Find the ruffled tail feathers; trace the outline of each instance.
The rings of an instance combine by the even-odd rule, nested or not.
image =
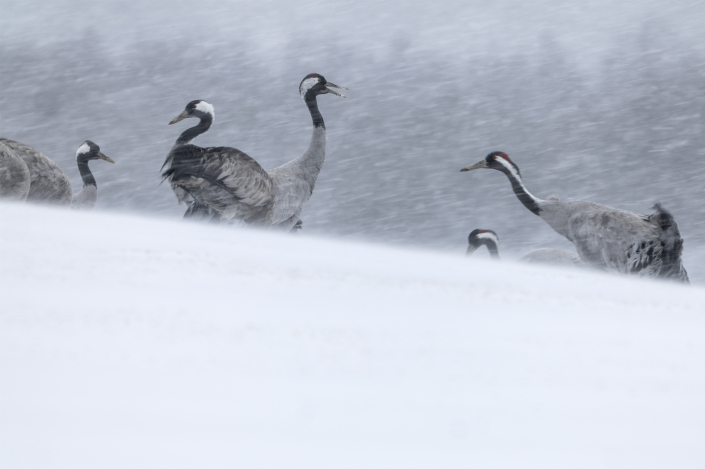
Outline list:
[[[659,239],[664,247],[660,255],[662,264],[660,270],[661,277],[674,278],[689,284],[687,273],[682,264],[681,259],[683,248],[683,242],[676,222],[671,213],[662,207],[660,203],[656,203],[653,208],[655,212],[649,216],[649,221],[660,229]]]

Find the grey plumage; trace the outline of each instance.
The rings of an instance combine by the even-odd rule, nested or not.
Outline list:
[[[519,169],[504,152],[493,152],[481,161],[460,171],[468,171],[483,168],[499,170],[507,176],[517,197],[531,211],[543,219],[557,232],[573,242],[582,261],[591,266],[618,273],[648,277],[668,278],[688,283],[688,276],[681,260],[683,242],[673,216],[657,204],[654,208],[655,212],[647,216],[591,202],[581,201],[563,202],[554,197],[544,200],[535,197],[524,187]]]
[[[0,142],[0,198],[7,200],[25,201],[29,193],[31,181],[31,178],[29,170],[23,159],[17,155],[11,148]]]
[[[72,191],[70,180],[61,168],[53,161],[41,153],[29,146],[16,141],[0,137],[0,142],[7,146],[23,159],[29,171],[31,180],[29,193],[26,199],[29,202],[36,202],[55,205],[71,205]]]
[[[207,221],[213,223],[220,223],[220,214],[211,208],[197,201],[189,196],[190,200],[188,202],[188,208],[183,217],[185,219],[189,219],[195,221]]]
[[[263,226],[271,225],[274,203],[275,190],[273,181],[266,172],[257,162],[244,153],[234,148],[223,147],[203,148],[192,145],[176,147],[172,152],[173,158],[169,168],[164,174],[172,186],[190,195],[193,199],[214,210],[226,221],[241,220],[249,224]]]
[[[519,260],[530,263],[548,264],[553,265],[562,266],[585,267],[585,265],[576,254],[560,250],[547,248],[543,248],[530,252]],[[486,246],[492,258],[499,259],[499,236],[492,230],[475,229],[468,235],[468,247],[465,255],[470,255],[481,246]]]
[[[276,189],[274,216],[272,222],[279,228],[288,231],[299,221],[304,206],[310,198],[313,192],[317,178],[325,159],[326,147],[326,129],[322,127],[314,127],[310,144],[306,151],[299,157],[281,166],[268,170],[274,182]]]
[[[262,226],[273,226],[289,231],[297,224],[304,205],[310,198],[325,157],[326,136],[324,123],[316,102],[316,95],[330,93],[339,95],[327,87],[340,87],[328,82],[321,75],[311,74],[304,78],[300,86],[300,92],[311,113],[314,126],[312,138],[308,148],[301,156],[277,168],[265,170],[253,159],[243,152],[230,147],[202,148],[190,144],[191,140],[209,129],[214,119],[213,105],[201,100],[190,102],[182,113],[169,123],[172,124],[189,117],[201,119],[199,124],[181,134],[164,163],[162,176],[168,180],[180,203],[198,204],[211,208],[225,221],[241,220],[248,224]],[[203,212],[191,210],[192,204],[184,217]]]
[[[64,206],[72,205],[76,209],[92,209],[97,199],[97,184],[88,167],[88,160],[101,159],[114,163],[114,161],[103,154],[98,146],[89,140],[85,141],[79,148],[77,152],[77,165],[84,184],[81,193],[73,195],[72,185],[67,175],[55,162],[26,144],[0,137],[0,144],[10,148],[16,154],[22,158],[28,170],[30,178],[29,191],[25,201]]]
[[[232,147],[214,147],[204,148],[189,144],[191,140],[209,129],[214,119],[214,107],[204,100],[195,100],[186,105],[185,110],[170,122],[170,125],[187,118],[199,118],[199,124],[183,132],[176,141],[162,167],[167,169],[162,173],[163,178],[169,182],[179,202],[190,204],[184,218],[203,219],[206,210],[213,210],[225,221],[240,220],[256,226],[270,226],[273,216],[275,192],[274,183],[268,173],[253,159],[243,152]]]
[[[556,231],[574,243],[581,259],[586,263],[612,272],[649,277],[673,278],[687,283],[688,277],[681,260],[683,242],[672,215],[657,204],[654,208],[655,212],[647,216],[590,202],[562,202],[557,199],[550,199],[540,204],[542,218]]]

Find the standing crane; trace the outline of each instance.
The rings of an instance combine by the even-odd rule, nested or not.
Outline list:
[[[308,108],[313,121],[313,134],[308,149],[300,156],[281,166],[266,171],[253,159],[241,151],[228,147],[203,148],[190,144],[191,140],[209,129],[214,119],[213,105],[201,100],[193,101],[187,105],[185,110],[170,122],[170,125],[186,118],[199,118],[199,124],[183,132],[168,155],[162,168],[166,168],[162,175],[170,184],[180,202],[191,202],[191,211],[202,214],[206,207],[212,209],[225,221],[241,220],[248,224],[262,226],[274,226],[288,231],[301,229],[300,213],[313,192],[318,175],[325,159],[326,137],[325,125],[315,97],[322,94],[332,94],[345,97],[329,88],[348,89],[329,82],[320,74],[309,74],[302,81],[299,87],[300,94]]]
[[[312,136],[308,148],[298,157],[278,167],[268,170],[275,183],[276,191],[275,210],[272,224],[283,230],[300,230],[303,222],[300,218],[303,208],[312,195],[318,175],[324,162],[326,154],[326,127],[322,116],[318,108],[316,97],[323,94],[332,94],[343,98],[347,97],[332,90],[330,88],[349,90],[349,89],[329,82],[321,75],[314,73],[305,76],[299,87],[299,92],[311,115],[313,126]]]
[[[555,231],[573,242],[582,261],[588,265],[623,274],[672,279],[689,284],[688,276],[681,259],[683,244],[677,225],[672,215],[657,203],[654,208],[655,212],[647,216],[586,201],[575,201],[563,202],[554,197],[544,200],[535,197],[525,187],[518,167],[506,153],[495,151],[477,163],[462,169],[461,172],[483,169],[495,169],[507,175],[516,196],[526,208],[549,224]]]
[[[274,183],[268,173],[253,159],[243,152],[232,147],[199,147],[189,143],[196,137],[207,131],[214,121],[214,106],[204,100],[194,100],[187,104],[185,110],[169,122],[169,126],[187,118],[199,118],[199,123],[181,133],[161,168],[167,167],[162,175],[170,184],[180,203],[185,202],[191,204],[184,217],[190,217],[196,214],[200,217],[208,210],[214,210],[225,221],[241,220],[248,224],[259,226],[270,226],[274,209],[275,190]]]

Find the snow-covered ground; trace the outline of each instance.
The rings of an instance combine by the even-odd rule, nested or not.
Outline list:
[[[84,213],[5,203],[0,206],[0,284],[2,288],[0,326],[0,466],[9,468],[64,467],[392,468],[705,467],[705,289],[571,270],[561,270],[434,252],[193,224],[185,222],[96,212]]]

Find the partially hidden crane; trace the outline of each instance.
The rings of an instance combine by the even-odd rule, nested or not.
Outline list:
[[[528,263],[547,264],[561,266],[586,267],[580,259],[578,255],[570,252],[548,248],[543,248],[535,250],[524,256],[520,260]],[[479,229],[475,229],[468,235],[468,247],[466,251],[466,255],[470,255],[481,246],[485,246],[488,250],[492,258],[499,259],[499,249],[498,251],[499,238],[496,232],[492,230]]]
[[[97,199],[97,183],[88,166],[89,161],[99,159],[114,163],[112,159],[103,154],[98,146],[88,139],[80,145],[76,153],[77,166],[83,182],[82,190],[74,196],[70,179],[62,169],[52,160],[30,146],[10,139],[0,138],[0,143],[8,148],[24,161],[28,170],[30,178],[29,192],[26,197],[26,201],[52,205],[69,206],[79,209],[93,209]]]

